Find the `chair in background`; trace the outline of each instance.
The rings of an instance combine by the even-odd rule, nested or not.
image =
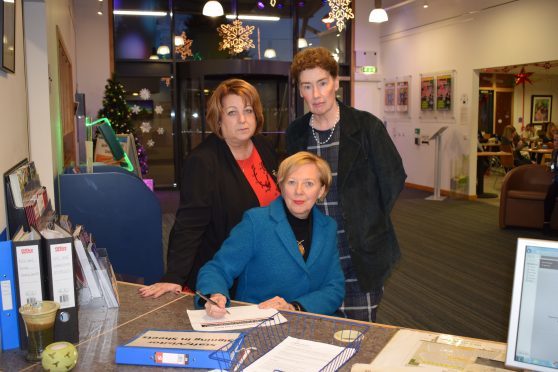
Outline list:
[[[502,152],[507,152],[511,154],[509,155],[500,155],[500,163],[506,172],[506,173],[515,167],[514,162],[513,150],[511,146],[512,145],[506,144],[507,145],[502,144],[500,148]]]
[[[517,166],[507,173],[503,181],[500,198],[499,221],[499,227],[504,228],[511,226],[542,229],[544,217],[544,201],[548,187],[551,184],[553,175],[548,171],[547,167],[536,164]],[[558,214],[554,214],[550,225],[554,229],[558,228]]]

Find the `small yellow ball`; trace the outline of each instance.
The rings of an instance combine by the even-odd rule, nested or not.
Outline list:
[[[78,353],[74,345],[68,342],[63,341],[61,342],[56,342],[48,345],[42,353],[42,365],[44,370],[52,372],[62,372],[69,371],[77,365]]]

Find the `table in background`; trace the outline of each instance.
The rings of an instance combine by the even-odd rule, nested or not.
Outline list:
[[[537,158],[537,163],[542,164],[544,164],[545,155],[548,154],[552,154],[553,150],[553,149],[548,148],[548,149],[541,148],[539,149],[526,149],[521,151],[526,151],[530,153],[531,154],[536,154]]]
[[[137,293],[138,285],[119,282],[120,308],[116,309],[85,307],[80,308],[79,316],[80,330],[80,342],[77,346],[78,352],[78,365],[72,370],[76,372],[83,371],[91,372],[98,371],[128,371],[147,370],[162,371],[166,370],[176,372],[182,368],[150,367],[119,365],[115,364],[115,350],[117,346],[123,344],[147,329],[174,330],[192,330],[186,310],[194,308],[193,296],[168,294],[164,295],[157,299],[141,299]],[[354,363],[370,363],[397,331],[397,327],[379,325],[367,323],[371,327],[365,335],[360,350],[340,371],[349,371]],[[5,371],[23,370],[28,371],[42,371],[40,364],[32,364],[25,361],[25,351],[18,350],[0,353],[0,370]],[[283,313],[288,319],[288,312]]]

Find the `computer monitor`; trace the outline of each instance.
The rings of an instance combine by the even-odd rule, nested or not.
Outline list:
[[[506,365],[535,371],[558,371],[558,241],[553,241],[518,238],[517,248],[508,339],[506,361]]]

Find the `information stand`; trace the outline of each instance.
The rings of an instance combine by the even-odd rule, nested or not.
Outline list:
[[[446,198],[440,195],[441,183],[441,160],[442,138],[442,133],[449,127],[447,126],[442,127],[434,134],[429,138],[429,141],[435,140],[435,156],[434,179],[434,194],[424,199],[429,200],[441,201]]]

